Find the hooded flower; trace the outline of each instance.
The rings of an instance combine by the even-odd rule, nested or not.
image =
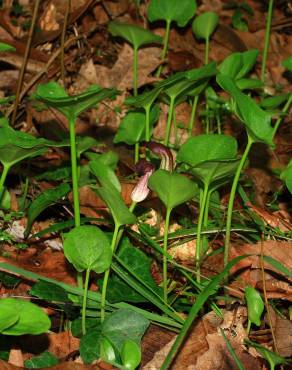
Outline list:
[[[150,191],[148,187],[148,182],[149,178],[155,170],[155,166],[151,163],[143,159],[137,163],[136,168],[136,172],[141,176],[138,182],[133,190],[131,194],[131,197],[132,201],[137,202],[141,202],[146,199]]]
[[[146,144],[150,151],[155,154],[161,158],[161,161],[160,168],[163,169],[167,170],[171,172],[173,171],[173,156],[169,148],[162,144],[155,142],[150,142]]]

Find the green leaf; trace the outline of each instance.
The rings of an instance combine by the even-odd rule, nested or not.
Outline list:
[[[256,324],[254,325],[260,326],[261,322],[261,316],[264,310],[264,303],[261,296],[257,290],[251,286],[249,286],[245,288],[245,297],[247,304],[248,314],[248,318],[250,322]]]
[[[193,167],[207,161],[226,160],[235,159],[237,154],[237,141],[231,136],[215,134],[204,134],[196,136],[190,138],[183,144],[178,152],[176,161],[183,162]]]
[[[114,188],[110,188],[101,187],[97,188],[92,188],[102,199],[106,204],[110,210],[113,217],[116,225],[120,226],[128,224],[133,224],[136,222],[136,218],[134,214],[129,211],[129,210],[123,201],[121,196],[119,192]]]
[[[208,161],[202,162],[195,166],[190,168],[190,172],[196,177],[201,180],[204,184],[209,186],[211,183],[214,189],[215,188],[225,182],[226,180],[234,175],[238,167],[240,160],[234,159],[227,160],[218,160]]]
[[[44,368],[49,368],[54,366],[58,364],[60,362],[59,361],[54,355],[47,351],[46,351],[41,354],[42,355],[37,356],[25,361],[24,364],[25,368],[33,368],[37,369]]]
[[[269,256],[263,256],[264,261],[271,265],[272,266],[281,273],[285,276],[291,278],[292,278],[292,271],[287,268],[281,263],[273,258]]]
[[[109,187],[114,187],[120,194],[121,190],[121,185],[115,173],[110,166],[106,165],[100,157],[96,157],[95,159],[90,161],[89,164],[90,171],[96,176],[102,186],[106,188]]]
[[[155,86],[154,88],[150,90],[136,96],[131,96],[126,99],[124,103],[128,105],[131,105],[137,108],[142,108],[146,109],[151,107],[151,106],[162,90],[164,88],[161,86]]]
[[[7,335],[11,335],[15,336],[27,334],[36,335],[43,333],[48,331],[51,325],[50,320],[43,310],[31,302],[13,298],[4,298],[0,300],[0,313],[4,308],[5,311],[10,310],[12,315],[16,312],[19,316],[18,320],[12,325],[2,331],[2,334]]]
[[[271,119],[270,115],[261,109],[251,97],[242,93],[235,84],[233,80],[228,76],[221,74],[217,75],[217,83],[226,91],[231,95],[234,100],[236,104],[236,112],[238,116],[245,125],[249,135],[254,142],[263,142],[272,147],[274,146],[273,141],[273,129],[271,125]]]
[[[0,301],[0,333],[1,333],[6,329],[10,327],[16,323],[19,319],[20,318],[20,314],[18,310],[15,310],[15,308],[14,301],[12,304],[8,301],[2,298]]]
[[[42,101],[49,106],[56,109],[66,116],[67,119],[76,119],[80,113],[87,109],[92,107],[104,99],[111,98],[117,94],[117,89],[104,89],[96,85],[91,85],[87,90],[80,94],[72,96],[69,96],[63,88],[56,82],[52,81],[46,84],[39,84],[36,93],[34,94],[34,98]]]
[[[100,143],[99,141],[92,137],[86,136],[80,136],[75,139],[77,139],[76,146],[77,157],[80,157],[80,155],[88,150],[93,147],[96,147],[101,144]]]
[[[29,293],[31,295],[50,302],[55,302],[62,303],[69,302],[67,291],[62,288],[61,287],[54,284],[43,281],[38,281],[40,282],[35,283]]]
[[[281,174],[281,179],[283,179],[284,180],[287,187],[291,194],[292,194],[292,160],[290,160],[290,161],[286,168]]]
[[[139,345],[142,337],[148,327],[150,323],[145,317],[140,314],[129,309],[119,309],[106,317],[102,325],[102,335],[108,339],[118,351],[120,354],[122,349],[124,342],[129,339],[133,341]]]
[[[287,363],[286,359],[276,353],[271,351],[265,347],[255,342],[245,339],[245,343],[252,347],[254,347],[257,351],[257,352],[261,354],[263,358],[265,358],[268,362],[270,366],[270,369],[275,369],[273,368],[277,365],[285,364]]]
[[[102,339],[100,342],[100,357],[103,361],[111,363],[112,362],[117,361],[116,359],[116,355],[115,350],[111,342],[106,338],[102,338]]]
[[[191,199],[198,194],[198,188],[196,184],[192,181],[186,177],[180,174],[173,172],[172,173],[165,170],[157,170],[150,176],[148,184],[149,188],[157,193],[158,196],[165,205],[167,209],[172,209],[177,206]]]
[[[5,52],[16,51],[16,49],[12,46],[6,43],[2,42],[0,42],[0,52]]]
[[[244,77],[251,71],[255,64],[257,58],[259,54],[259,49],[252,49],[247,51],[239,53],[239,52],[231,54],[226,58],[224,60],[220,65],[218,69],[219,69],[222,74],[227,75],[231,78],[236,79],[240,79]]]
[[[266,98],[262,100],[262,101],[260,104],[262,108],[267,109],[273,109],[277,108],[281,105],[285,103],[289,98],[291,94],[292,93],[285,93],[287,94],[283,94]]]
[[[80,345],[80,353],[81,357],[85,364],[90,364],[95,360],[99,359],[100,355],[100,343],[102,338],[101,331],[101,326],[99,326],[86,332],[86,334],[81,338]]]
[[[73,229],[66,235],[64,243],[64,253],[69,262],[73,264],[76,270],[80,272],[89,269],[97,273],[101,273],[108,269],[111,263],[112,253],[109,241],[103,231],[96,226],[90,225],[82,225]]]
[[[237,80],[236,81],[236,86],[241,90],[262,89],[264,85],[262,81],[258,79],[246,78],[242,78]]]
[[[27,224],[24,235],[26,239],[29,234],[34,221],[45,209],[52,205],[56,203],[61,199],[68,194],[71,189],[69,184],[65,183],[55,188],[46,190],[39,195],[30,205],[27,214]]]
[[[123,38],[127,41],[136,49],[137,49],[143,45],[154,43],[162,43],[162,39],[160,36],[156,35],[148,30],[136,25],[113,21],[109,23],[108,29],[110,33],[114,36],[118,36]]]
[[[145,140],[146,118],[146,114],[143,112],[129,112],[122,120],[117,132],[114,138],[114,143],[124,142],[129,145],[133,145],[137,143]],[[150,116],[150,136],[153,129],[154,124],[158,119],[160,110],[158,105],[156,105],[151,109]]]
[[[2,126],[0,129],[0,162],[4,165],[11,166],[21,161],[26,158],[33,157],[42,154],[46,151],[48,147],[52,146],[56,147],[61,146],[67,146],[63,142],[59,143],[40,138],[36,138],[26,133],[19,131],[17,131],[8,126]]]
[[[147,16],[150,22],[153,22],[159,20],[164,20],[167,22],[175,21],[179,27],[184,27],[194,15],[197,9],[197,5],[195,0],[179,0],[181,1],[173,0],[151,0],[149,4],[147,12]]]
[[[290,56],[282,62],[282,64],[287,70],[292,71],[292,56]]]
[[[102,163],[108,166],[113,170],[116,170],[119,159],[119,157],[117,153],[113,151],[110,150],[110,151],[100,154],[95,153],[91,152],[86,153],[86,157],[90,160],[94,160],[97,158],[99,158]]]
[[[128,238],[123,238],[120,244],[117,256],[132,273],[137,276],[153,291],[160,295],[162,292],[161,288],[157,286],[152,277],[151,272],[151,266],[152,260],[142,251],[131,244]],[[133,288],[122,280],[119,276],[114,273],[110,277],[107,292],[107,300],[112,303],[124,301],[139,303],[140,302],[145,302],[148,300],[138,293]],[[101,286],[101,280],[98,285]]]
[[[206,12],[201,14],[195,18],[192,24],[192,29],[196,37],[200,39],[205,39],[205,40],[209,39],[212,34],[217,26],[219,21],[219,19],[218,15],[214,12],[209,11],[211,12]]]
[[[127,339],[123,344],[121,352],[121,357],[122,363],[125,368],[129,370],[135,370],[141,362],[141,349],[139,345],[134,341],[130,339]]]

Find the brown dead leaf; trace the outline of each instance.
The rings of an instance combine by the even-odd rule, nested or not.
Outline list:
[[[3,370],[19,370],[24,368],[20,367],[19,367],[8,363],[0,359],[0,369]]]
[[[284,357],[291,357],[292,355],[292,323],[291,321],[286,319],[287,318],[280,317],[270,306],[270,310],[272,318],[272,324],[274,329],[275,337],[279,354]]]
[[[49,344],[48,351],[50,352],[58,358],[64,358],[70,354],[71,352],[79,350],[79,345],[80,339],[73,337],[70,331],[64,331],[66,332],[56,333],[50,333],[48,337],[49,339]]]
[[[24,360],[22,355],[22,351],[19,349],[11,349],[9,355],[9,361],[8,359],[9,364],[15,365],[16,366],[23,367],[24,365]]]
[[[133,85],[133,50],[129,45],[125,43],[121,50],[117,61],[112,69],[99,65],[96,66],[96,83],[103,87],[108,88],[113,86],[120,90],[127,90],[132,89]],[[138,59],[139,63],[138,68],[138,87],[151,83],[157,79],[150,76],[150,75],[157,67],[160,63],[160,59],[161,49],[158,47],[146,47],[148,48],[143,48],[138,51]]]

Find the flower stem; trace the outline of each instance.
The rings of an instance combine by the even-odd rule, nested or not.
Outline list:
[[[282,113],[287,113],[290,106],[292,102],[292,93],[291,93],[285,105],[282,110]],[[273,131],[273,137],[274,137],[283,119],[283,116],[280,116],[277,120],[274,126]]]
[[[170,104],[168,113],[168,117],[167,121],[166,130],[164,141],[164,145],[168,147],[170,134],[171,128],[171,124],[173,115],[174,107],[175,98],[173,97],[171,97],[170,100]]]
[[[137,96],[138,92],[138,48],[136,47],[134,47],[133,64],[133,88],[134,96]]]
[[[73,191],[74,216],[75,222],[75,227],[80,226],[80,208],[79,203],[78,182],[78,171],[77,160],[76,147],[75,126],[75,119],[70,117],[69,122],[70,138],[71,160],[72,181]]]
[[[261,75],[261,81],[264,82],[265,80],[266,65],[269,47],[270,41],[271,22],[272,18],[273,8],[273,0],[269,0],[268,14],[267,17],[266,25],[265,38],[265,42],[264,47],[262,60]]]
[[[145,109],[145,138],[148,143],[150,140],[150,110],[151,106],[149,105],[143,109]]]
[[[105,305],[107,289],[109,276],[110,272],[110,268],[106,270],[104,274],[104,278],[102,287],[101,298],[101,322],[103,322],[105,318]],[[115,225],[114,231],[111,243],[111,249],[114,254],[117,244],[118,234],[120,225],[116,224]]]
[[[140,147],[139,142],[136,142],[135,145],[135,156],[134,160],[135,164],[139,161],[139,151]]]
[[[167,208],[166,214],[164,231],[163,244],[163,252],[164,250],[163,259],[163,291],[164,303],[167,304],[167,251],[168,237],[169,225],[170,219],[171,209]]]
[[[200,269],[201,249],[201,235],[204,217],[205,207],[207,199],[208,191],[208,184],[204,184],[204,188],[202,198],[200,204],[200,210],[198,223],[197,230],[196,251],[196,262],[195,260],[196,268],[196,279],[199,284],[200,282]]]
[[[164,39],[163,44],[163,50],[161,56],[161,57],[162,62],[165,58],[167,54],[169,41],[170,29],[171,24],[171,20],[167,20],[166,23],[166,27]],[[161,65],[160,65],[156,73],[156,77],[160,77],[160,75],[162,71],[163,66]]]
[[[3,165],[3,169],[0,179],[0,204],[4,193],[4,188],[5,190],[4,186],[7,175],[10,169],[10,165],[5,164]]]
[[[189,132],[189,137],[191,137],[195,121],[196,112],[198,101],[199,95],[195,95],[193,101],[191,114],[189,124],[188,130]]]
[[[85,335],[86,333],[86,310],[87,300],[87,296],[89,281],[90,273],[90,269],[87,269],[86,272],[84,288],[83,302],[82,309],[82,334]]]
[[[209,56],[209,37],[206,38],[205,53],[205,60],[204,62],[206,66],[208,64]]]
[[[252,145],[253,144],[253,140],[248,136],[248,140],[247,145],[244,152],[237,169],[235,175],[232,185],[228,206],[227,214],[226,229],[225,243],[224,250],[224,267],[227,265],[229,257],[230,241],[231,230],[232,218],[233,208],[235,197],[237,187],[239,180],[240,175],[245,163]]]

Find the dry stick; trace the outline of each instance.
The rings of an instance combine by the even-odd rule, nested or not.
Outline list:
[[[274,329],[272,323],[271,314],[269,305],[267,297],[266,286],[265,275],[263,259],[264,255],[263,250],[263,235],[261,238],[261,248],[260,265],[262,274],[263,286],[264,299],[267,313],[269,323],[273,340],[275,350],[277,354],[279,353],[277,344],[275,336]]]
[[[18,80],[16,95],[13,109],[13,113],[11,122],[11,126],[15,126],[14,125],[16,118],[17,110],[20,99],[19,99],[21,91],[24,75],[26,68],[31,47],[32,39],[34,31],[37,18],[38,11],[40,3],[40,0],[36,0],[33,13],[32,22],[29,31],[27,43],[23,61],[20,72]]]
[[[44,68],[27,83],[21,93],[19,97],[19,103],[27,93],[32,87],[42,76],[43,75],[47,73],[49,68],[54,62],[61,52],[61,48],[60,48],[55,52],[54,52]],[[67,40],[64,45],[65,48],[69,46],[74,42],[80,38],[81,38],[81,36],[77,38],[73,37]],[[13,110],[15,108],[13,107],[8,110],[6,114],[6,118],[9,117]]]
[[[62,29],[61,42],[61,75],[60,77],[62,81],[64,86],[65,86],[65,65],[64,61],[65,57],[65,44],[66,32],[68,21],[69,14],[71,7],[71,0],[67,0],[67,4],[66,11],[64,19],[64,24]]]

